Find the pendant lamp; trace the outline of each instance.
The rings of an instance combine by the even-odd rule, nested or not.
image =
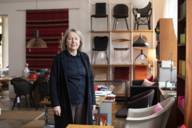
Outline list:
[[[141,33],[140,35],[133,43],[133,47],[148,47],[148,42],[147,44],[146,39],[143,39],[146,37],[142,37]]]
[[[35,33],[35,37],[34,37],[30,40],[27,42],[27,48],[47,48],[47,45],[45,41],[39,37],[39,30],[36,30]]]

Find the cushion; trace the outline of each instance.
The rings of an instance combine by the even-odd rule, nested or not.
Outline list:
[[[152,82],[154,81],[153,76],[154,75],[150,75],[147,79]]]
[[[159,103],[157,103],[154,108],[154,113],[161,112],[159,111],[163,110],[163,108],[161,104]]]
[[[179,127],[180,128],[186,128],[185,124],[184,124]]]
[[[115,115],[117,118],[126,118],[127,117],[128,109],[129,108],[123,108],[119,110],[118,110]]]
[[[142,82],[142,86],[150,86],[154,85],[155,82],[152,82],[147,79],[144,79],[143,84]]]

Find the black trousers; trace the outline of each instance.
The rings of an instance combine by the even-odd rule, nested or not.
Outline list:
[[[86,124],[86,117],[85,108],[84,104],[81,104],[77,105],[71,105],[71,106],[73,121],[72,123],[75,124]],[[68,119],[56,116],[55,117],[55,128],[64,128],[69,124],[66,122],[72,122],[70,121],[65,121],[68,120]]]

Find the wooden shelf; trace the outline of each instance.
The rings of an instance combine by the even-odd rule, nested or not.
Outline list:
[[[140,30],[132,30],[132,32],[135,32],[137,33],[140,32],[138,33],[143,32],[148,32],[152,33],[153,31],[154,30],[142,29]]]
[[[110,65],[106,64],[92,64],[92,67],[95,68],[106,68]]]
[[[129,30],[113,30],[110,32],[115,33],[129,33],[133,31]]]
[[[111,64],[111,67],[129,67],[133,65],[130,64]]]
[[[179,102],[180,97],[178,96],[183,96],[185,105],[182,106],[178,104],[178,108],[179,110],[183,115],[182,120],[184,120],[183,124],[185,124],[187,128],[191,128],[192,126],[192,102],[192,76],[191,72],[192,68],[192,59],[191,54],[192,56],[192,47],[191,42],[192,34],[191,36],[192,31],[191,27],[192,23],[192,16],[191,18],[192,12],[191,7],[192,1],[190,0],[179,0],[178,3],[178,35],[180,35],[184,34],[184,37],[181,37],[182,45],[180,42],[180,36],[178,36],[178,57],[177,61],[178,65],[177,84],[177,98]],[[186,37],[183,40],[182,38]],[[179,121],[180,120],[176,121],[179,122]]]
[[[91,33],[110,33],[110,31],[91,31]]]

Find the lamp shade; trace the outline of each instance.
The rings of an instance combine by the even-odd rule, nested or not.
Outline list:
[[[35,37],[28,41],[27,44],[27,48],[47,48],[47,45],[45,41],[39,37],[39,32],[40,31],[36,30],[35,35]]]
[[[142,8],[146,7],[150,0],[131,0],[131,4],[132,3],[134,8]]]
[[[148,42],[147,44],[146,40],[143,39],[141,35],[133,42],[133,47],[147,47],[148,46]]]

